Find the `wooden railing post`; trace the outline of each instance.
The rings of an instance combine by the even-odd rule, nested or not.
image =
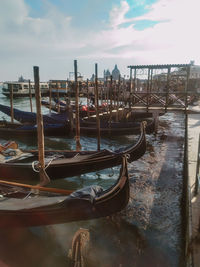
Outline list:
[[[168,107],[169,101],[169,91],[170,79],[170,75],[171,69],[172,68],[168,67],[167,79],[166,92],[166,97],[165,108],[165,112],[166,112]]]
[[[187,66],[187,74],[186,78],[185,93],[185,111],[187,109],[188,105],[188,87],[189,83],[190,71],[190,66]]]
[[[147,113],[149,109],[149,106],[150,100],[149,102],[150,94],[150,68],[148,68],[148,73],[147,88]]]

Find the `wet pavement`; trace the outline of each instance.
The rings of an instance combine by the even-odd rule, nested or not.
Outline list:
[[[91,237],[84,256],[88,266],[107,266],[144,267],[148,266],[169,267],[175,267],[182,266],[183,258],[183,233],[181,207],[183,184],[183,165],[184,123],[184,116],[180,114],[170,114],[160,118],[159,130],[157,135],[151,135],[147,137],[148,145],[148,150],[144,156],[136,162],[129,164],[130,186],[130,200],[126,209],[114,216],[98,220],[70,225],[51,226],[49,229],[53,229],[60,238],[60,242],[66,251],[70,250],[70,242],[64,241],[62,236],[68,227],[72,227],[70,233],[63,235],[68,236],[72,239],[73,233],[80,228],[88,229]]]
[[[200,189],[197,194],[195,194],[196,180],[197,164],[198,146],[200,131],[200,101],[198,101],[195,106],[189,108],[194,112],[188,115],[188,160],[189,158],[188,164],[189,186],[189,191],[188,189],[189,197],[189,204],[188,202],[189,207],[188,222],[189,222],[188,227],[188,246],[187,250],[188,258],[188,266],[195,267],[200,267]],[[200,170],[198,170],[198,174],[199,172]]]

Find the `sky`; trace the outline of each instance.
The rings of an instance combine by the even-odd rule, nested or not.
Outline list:
[[[200,19],[200,0],[194,0],[71,0],[0,0],[0,81],[17,80],[19,76],[33,80],[33,66],[39,66],[40,76],[40,81],[47,81],[51,79],[67,79],[74,73],[74,60],[77,60],[78,71],[85,79],[91,77],[95,70],[95,63],[98,63],[98,76],[103,78],[103,70],[108,68],[111,72],[116,63],[122,75],[129,75],[128,65],[163,64],[185,64],[194,59],[196,65],[200,64],[200,35],[199,31]]]

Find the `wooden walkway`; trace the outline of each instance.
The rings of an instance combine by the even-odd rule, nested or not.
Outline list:
[[[189,187],[188,193],[189,191],[189,197],[188,201],[189,201],[188,227],[188,260],[187,267],[200,267],[200,189],[197,195],[195,195],[195,187],[197,167],[198,145],[199,140],[200,128],[200,116],[196,113],[200,113],[200,100],[199,105],[192,108],[192,112],[188,115],[188,174],[189,178],[188,183]]]

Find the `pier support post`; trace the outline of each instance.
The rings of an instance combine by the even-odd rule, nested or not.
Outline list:
[[[159,122],[159,111],[153,111],[152,116],[155,121],[155,133],[157,134]]]

